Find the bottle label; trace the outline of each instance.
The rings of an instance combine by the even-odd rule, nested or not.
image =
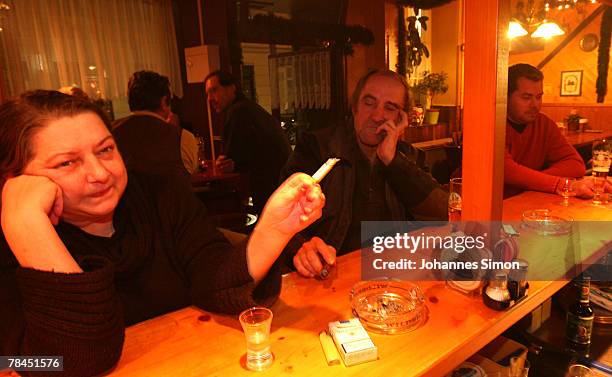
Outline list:
[[[594,316],[586,317],[580,317],[572,313],[568,313],[567,318],[567,322],[566,335],[567,339],[574,343],[581,344],[590,344],[591,340],[592,329]]]
[[[580,297],[579,299],[581,303],[585,303],[584,302],[588,303],[589,301],[589,297],[590,289],[589,285],[584,285],[580,287]]]

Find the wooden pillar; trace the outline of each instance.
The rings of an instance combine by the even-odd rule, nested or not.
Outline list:
[[[2,73],[2,71],[0,71],[0,104],[2,104],[8,96],[7,95],[5,91]]]
[[[462,220],[500,220],[502,213],[503,187],[503,163],[505,136],[507,74],[509,42],[506,36],[510,10],[510,0],[464,0],[465,29],[464,38],[465,53],[464,66],[464,111],[463,191]]]

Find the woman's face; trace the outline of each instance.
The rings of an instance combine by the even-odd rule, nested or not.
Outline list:
[[[25,166],[24,174],[48,177],[62,189],[64,205],[62,219],[67,222],[77,225],[98,222],[110,221],[117,204],[125,189],[127,182],[127,176],[125,167],[112,136],[99,116],[92,112],[85,112],[72,117],[66,116],[49,121],[47,125],[36,133],[31,140],[33,159]]]

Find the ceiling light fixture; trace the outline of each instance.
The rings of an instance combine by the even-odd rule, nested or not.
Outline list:
[[[527,35],[528,31],[521,25],[521,23],[515,20],[511,20],[509,24],[509,27],[507,35],[510,39]]]
[[[546,39],[565,34],[565,31],[556,23],[548,18],[549,12],[552,8],[558,11],[563,11],[577,6],[595,2],[597,0],[543,0],[536,4],[536,0],[519,0],[516,5],[516,11],[511,19],[507,35],[509,39],[525,36],[529,35],[534,38],[542,38]]]
[[[544,20],[531,35],[531,37],[536,38],[541,38],[548,39],[557,36],[565,34],[565,32],[555,23]]]

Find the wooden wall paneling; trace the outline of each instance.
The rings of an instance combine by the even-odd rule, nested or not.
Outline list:
[[[2,70],[0,70],[0,104],[2,104],[5,100],[7,98],[6,91],[5,92],[3,77]]]
[[[612,106],[608,104],[594,104],[568,103],[564,104],[556,103],[544,103],[541,111],[554,121],[557,122],[561,122],[574,110],[582,117],[588,119],[590,128],[604,130],[612,130]]]

